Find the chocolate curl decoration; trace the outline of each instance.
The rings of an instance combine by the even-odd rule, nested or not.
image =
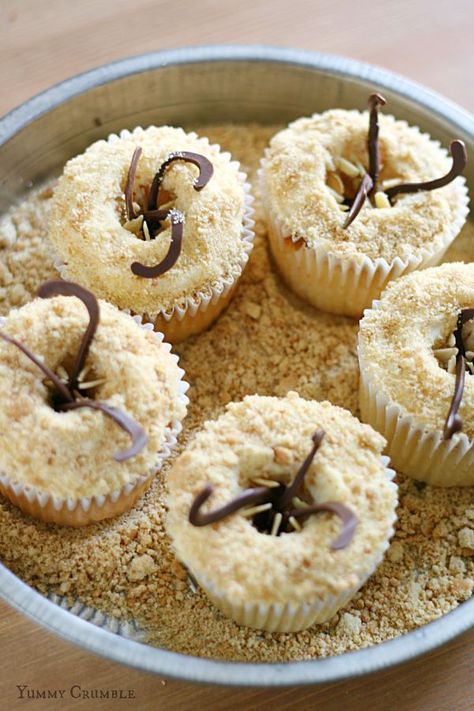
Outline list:
[[[87,309],[89,316],[89,324],[83,338],[69,377],[69,381],[68,386],[71,391],[75,389],[77,385],[77,379],[83,368],[93,339],[97,329],[99,321],[99,304],[94,294],[83,287],[73,282],[58,280],[54,280],[45,283],[39,288],[37,293],[40,298],[50,298],[58,295],[69,296],[73,296],[81,300]]]
[[[369,165],[369,173],[373,184],[370,192],[376,192],[380,168],[379,147],[378,139],[379,129],[378,118],[379,110],[379,106],[383,106],[387,103],[384,97],[377,93],[373,93],[369,97],[368,103],[370,112],[369,122],[368,143]]]
[[[127,216],[129,221],[135,218],[136,216],[133,206],[133,186],[135,181],[138,162],[142,153],[142,147],[137,147],[134,151],[127,175],[125,190],[124,192]]]
[[[398,194],[407,193],[414,193],[425,190],[429,191],[446,186],[462,173],[467,163],[467,155],[464,142],[458,139],[451,141],[449,148],[453,163],[450,170],[446,175],[436,179],[424,182],[416,183],[408,183],[397,185],[387,189],[385,192],[391,202]]]
[[[324,430],[318,429],[312,436],[313,446],[297,473],[291,485],[287,487],[279,502],[279,508],[284,509],[289,505],[294,497],[297,496],[302,485],[306,474],[320,446],[325,435]]]
[[[449,411],[445,423],[443,434],[444,439],[450,439],[457,432],[461,431],[463,426],[462,419],[459,415],[458,412],[462,399],[463,395],[465,379],[465,360],[464,356],[458,354],[456,361],[456,371],[454,392]]]
[[[318,450],[325,435],[324,431],[319,429],[312,436],[313,446],[297,473],[292,483],[288,487],[281,484],[277,488],[262,487],[246,489],[233,499],[220,508],[204,513],[200,509],[211,495],[214,489],[211,485],[207,485],[194,499],[189,514],[189,522],[195,526],[204,526],[221,520],[230,514],[250,504],[265,503],[271,505],[266,512],[262,512],[257,516],[265,516],[266,520],[257,522],[258,517],[253,521],[258,530],[270,532],[276,513],[282,514],[282,525],[286,525],[291,517],[298,518],[306,517],[312,514],[326,511],[335,514],[342,520],[343,528],[341,533],[331,545],[331,550],[337,550],[345,547],[350,544],[356,528],[358,520],[355,514],[345,505],[337,502],[326,502],[296,509],[289,510],[288,506],[292,503],[293,498],[297,495],[302,485],[306,474]],[[285,532],[281,525],[278,530]]]
[[[285,516],[289,518],[294,517],[295,519],[305,517],[314,513],[325,512],[329,512],[338,516],[341,520],[343,524],[343,528],[340,534],[331,544],[331,550],[337,550],[342,549],[348,546],[351,542],[358,524],[358,520],[354,513],[348,507],[341,503],[337,502],[325,502],[325,503],[308,506],[307,508],[299,508],[286,512]]]
[[[371,191],[374,185],[372,179],[369,174],[365,173],[363,177],[355,197],[343,225],[343,230],[350,226],[361,210],[364,203]]]
[[[0,338],[9,343],[15,346],[38,367],[39,367],[46,376],[54,385],[64,400],[68,402],[73,402],[73,396],[66,385],[59,379],[57,375],[36,356],[25,346],[19,341],[12,337],[0,332]]]
[[[164,177],[165,172],[172,163],[177,160],[181,160],[192,163],[199,168],[199,175],[194,181],[193,186],[196,191],[200,191],[207,185],[213,174],[213,165],[204,155],[186,151],[178,151],[169,154],[154,177],[150,190],[148,198],[148,210],[153,210],[158,207],[157,203],[159,190]]]
[[[145,278],[155,278],[163,274],[174,266],[181,253],[184,223],[184,214],[176,209],[165,211],[158,209],[158,195],[166,170],[175,160],[182,160],[196,165],[199,169],[199,176],[193,181],[193,186],[196,191],[202,190],[212,177],[214,169],[211,161],[201,154],[185,151],[178,151],[169,154],[154,177],[149,192],[147,205],[148,209],[144,211],[143,218],[150,233],[150,237],[154,238],[162,220],[169,218],[171,222],[171,242],[168,252],[163,260],[157,265],[149,267],[138,262],[132,263],[131,270],[137,276]],[[142,148],[138,147],[134,151],[128,172],[124,194],[126,204],[127,216],[129,221],[135,218],[135,212],[133,208],[133,185],[135,180],[138,161],[142,152]]]
[[[457,432],[462,431],[462,418],[457,414],[462,400],[464,390],[465,378],[465,347],[462,334],[462,330],[465,323],[474,318],[474,308],[466,308],[461,311],[458,317],[456,329],[454,334],[458,353],[456,359],[456,371],[454,392],[449,411],[445,423],[443,434],[444,439],[450,439]]]
[[[169,218],[171,221],[171,242],[167,253],[164,258],[159,264],[150,267],[134,261],[131,266],[131,270],[135,275],[146,278],[155,278],[161,275],[170,269],[176,262],[181,252],[185,218],[183,213],[173,208],[174,209],[163,211],[151,211],[145,214],[152,215],[157,219],[163,220]]]
[[[89,399],[85,399],[76,401],[64,403],[57,408],[62,411],[69,411],[84,408],[95,409],[100,411],[110,418],[132,437],[132,444],[129,449],[117,452],[112,457],[118,462],[122,462],[136,456],[148,443],[148,436],[142,427],[137,422],[122,411],[116,408],[110,406],[102,402]]]
[[[218,521],[224,518],[228,515],[250,504],[260,503],[265,501],[268,497],[269,491],[267,487],[262,487],[247,489],[233,499],[228,503],[214,510],[207,512],[203,512],[200,510],[203,505],[213,493],[214,489],[211,485],[207,485],[195,498],[191,507],[189,514],[189,522],[193,525],[199,527],[207,525]]]

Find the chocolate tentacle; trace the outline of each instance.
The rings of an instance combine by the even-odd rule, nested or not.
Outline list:
[[[124,190],[127,218],[129,221],[135,218],[136,216],[133,206],[133,188],[135,180],[137,167],[139,159],[142,153],[142,147],[137,147],[134,151],[129,168],[127,176],[125,190]]]
[[[385,191],[390,201],[399,194],[406,193],[414,193],[425,190],[429,191],[446,186],[463,172],[467,162],[467,154],[463,141],[456,139],[451,142],[449,149],[453,160],[452,167],[446,175],[436,179],[428,181],[416,183],[407,183],[394,186]]]
[[[463,426],[462,419],[458,414],[464,392],[465,378],[465,345],[463,340],[462,331],[464,324],[468,321],[474,318],[474,308],[467,308],[460,311],[457,321],[456,329],[454,333],[456,345],[458,349],[458,353],[456,357],[456,372],[454,392],[444,427],[443,434],[444,439],[449,439],[457,432],[461,431]]]
[[[132,444],[129,449],[117,452],[113,455],[116,462],[121,462],[136,456],[148,444],[148,436],[140,424],[128,415],[119,409],[110,406],[102,402],[88,399],[65,403],[57,409],[68,411],[83,408],[89,408],[99,410],[109,417],[131,436],[132,440]]]
[[[69,402],[73,402],[73,396],[68,388],[51,369],[47,366],[25,346],[19,341],[12,337],[0,332],[0,338],[9,343],[15,346],[38,367],[39,367],[46,376],[54,385],[65,400]]]
[[[312,434],[313,445],[311,450],[300,467],[294,478],[292,483],[285,490],[278,504],[278,509],[283,509],[287,507],[295,496],[297,496],[302,485],[306,474],[320,446],[325,435],[324,430],[319,429]]]
[[[145,211],[143,216],[144,220],[147,224],[151,239],[155,238],[157,230],[160,226],[160,223],[168,217],[170,210],[154,209],[156,210],[149,210]]]
[[[155,219],[166,219],[168,216],[171,220],[171,242],[167,253],[164,258],[159,264],[150,267],[134,261],[131,266],[132,272],[136,275],[145,278],[155,278],[163,274],[174,266],[181,252],[185,218],[183,213],[175,209],[167,211],[152,211],[145,214],[152,214]],[[158,214],[163,214],[163,218],[158,218]]]
[[[370,192],[376,192],[379,175],[380,167],[380,162],[378,136],[379,132],[378,115],[378,107],[386,104],[385,98],[381,95],[377,93],[373,93],[369,97],[368,103],[370,112],[369,121],[368,143],[369,165],[369,174],[372,180],[373,185]]]
[[[186,151],[178,151],[169,154],[154,177],[150,190],[148,200],[148,210],[156,209],[159,190],[167,168],[176,160],[183,160],[191,163],[195,165],[199,168],[199,174],[198,178],[194,180],[193,186],[196,191],[200,191],[207,185],[213,174],[213,165],[204,155]]]
[[[151,240],[155,238],[157,232],[161,225],[161,221],[165,220],[168,216],[170,211],[166,210],[157,209],[155,210],[149,210],[145,211],[143,215],[145,224],[147,224]]]
[[[170,211],[168,210],[157,209],[153,210],[148,210],[144,212],[144,218],[146,222],[152,225],[155,223],[159,223],[165,219],[168,215]]]
[[[462,400],[464,388],[465,376],[465,360],[464,356],[458,354],[456,362],[456,372],[454,393],[452,399],[447,417],[445,423],[443,434],[444,439],[449,439],[457,432],[461,431],[463,423],[461,417],[457,414]]]
[[[99,320],[99,304],[94,294],[83,287],[72,282],[58,280],[54,280],[45,283],[40,287],[37,293],[40,298],[49,298],[58,295],[73,296],[81,300],[86,307],[89,314],[89,323],[76,356],[69,379],[69,389],[74,390],[77,384],[77,379],[84,366],[90,347],[98,326]]]
[[[250,504],[263,502],[269,497],[270,491],[268,487],[262,487],[247,489],[226,504],[216,509],[204,513],[200,509],[213,493],[214,489],[211,485],[207,485],[195,498],[192,504],[189,514],[189,522],[195,526],[204,526],[218,521],[230,514]]]
[[[355,197],[342,228],[346,229],[355,219],[359,213],[373,186],[373,181],[369,174],[365,173],[362,179]]]
[[[343,528],[341,534],[331,543],[331,549],[336,550],[344,548],[348,546],[352,540],[358,523],[357,517],[351,509],[342,503],[336,502],[327,502],[319,504],[312,505],[305,508],[300,508],[289,511],[284,515],[289,519],[290,517],[299,518],[308,516],[314,513],[325,512],[335,513],[341,520],[343,524]]]

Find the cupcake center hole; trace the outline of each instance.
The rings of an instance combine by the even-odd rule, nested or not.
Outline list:
[[[106,379],[99,376],[93,367],[86,365],[78,376],[77,386],[73,392],[74,399],[97,399],[98,392],[101,386],[105,383]],[[47,380],[46,384],[48,391],[48,404],[56,411],[60,411],[61,406],[64,405],[65,399],[54,384]],[[71,356],[66,356],[62,363],[57,367],[55,372],[58,378],[67,386],[69,386],[69,381],[73,366],[74,358]]]
[[[129,221],[125,215],[123,219],[123,227],[139,239],[146,241],[154,239],[169,226],[169,220],[162,221],[157,225],[156,221],[150,219],[146,220],[146,214],[148,210],[148,197],[150,186],[146,185],[138,184],[137,189],[133,196],[133,206],[135,214],[135,218]],[[162,188],[159,189],[157,201],[156,210],[170,210],[176,207],[177,194],[172,191]]]
[[[283,484],[277,484],[279,485],[269,488],[269,499],[264,505],[252,507],[256,511],[251,517],[252,525],[262,534],[279,536],[282,533],[293,533],[301,531],[303,525],[303,521],[298,521],[295,517],[287,516],[290,510],[301,508],[306,508],[312,501],[311,497],[305,490],[285,505],[282,505],[282,498],[288,488]]]
[[[335,159],[336,171],[327,171],[326,180],[326,185],[335,199],[341,211],[346,212],[350,209],[360,185],[363,176],[368,172],[368,168],[364,163],[353,156],[347,157],[341,156]],[[396,175],[390,167],[381,164],[377,192],[371,196],[370,204],[375,208],[390,208],[391,204],[384,190],[402,182],[402,178]]]

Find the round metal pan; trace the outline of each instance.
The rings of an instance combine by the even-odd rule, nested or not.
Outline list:
[[[184,126],[228,122],[280,123],[332,107],[365,108],[368,90],[381,89],[389,100],[391,112],[419,126],[446,144],[454,137],[461,137],[474,156],[474,118],[459,107],[414,83],[383,70],[340,57],[287,49],[245,46],[214,46],[173,50],[131,58],[96,69],[66,81],[29,100],[0,120],[0,212],[21,196],[29,186],[59,172],[66,161],[93,141],[114,131],[139,125],[171,123]],[[47,599],[17,578],[4,566],[0,566],[0,593],[8,603],[54,633],[94,653],[149,672],[185,680],[231,685],[268,686],[329,683],[396,665],[440,646],[474,625],[474,598],[445,616],[406,635],[366,649],[329,658],[287,663],[235,663],[185,656],[139,642],[116,627],[115,631],[101,627],[104,615],[82,614],[93,622],[80,618],[80,607],[65,610],[59,598]],[[472,161],[467,174],[470,185],[474,185],[474,165]]]

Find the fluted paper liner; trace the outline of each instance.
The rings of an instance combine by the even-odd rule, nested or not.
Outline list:
[[[337,314],[360,318],[366,308],[370,307],[373,300],[377,299],[389,281],[413,271],[437,265],[464,225],[468,212],[468,193],[465,179],[458,177],[457,182],[459,205],[455,218],[442,235],[437,235],[431,246],[406,259],[396,257],[390,262],[381,257],[374,259],[360,253],[357,258],[341,257],[331,253],[331,247],[327,244],[317,244],[309,248],[292,234],[292,228],[272,211],[265,185],[265,156],[258,174],[263,204],[268,223],[269,241],[272,253],[281,274],[291,289],[304,300],[319,309]],[[344,220],[344,214],[340,211],[340,220]]]
[[[337,594],[332,594],[302,603],[276,603],[270,604],[261,601],[245,604],[237,604],[222,590],[218,590],[215,585],[208,580],[205,575],[193,569],[191,571],[193,576],[214,604],[227,616],[242,625],[271,632],[283,633],[300,631],[309,627],[314,624],[320,624],[325,622],[335,615],[338,610],[345,606],[373,573],[382,560],[390,544],[390,540],[394,533],[394,525],[397,518],[394,510],[391,519],[387,522],[388,530],[386,538],[375,551],[364,572],[360,573],[355,584]],[[396,472],[388,467],[389,457],[382,456],[382,462],[385,468],[385,473],[393,491],[397,490],[396,484],[392,481]]]
[[[380,389],[371,377],[369,365],[365,359],[363,347],[359,336],[358,352],[360,369],[360,383],[359,398],[361,419],[383,435],[388,442],[386,451],[394,467],[410,477],[433,485],[446,487],[453,486],[474,486],[474,451],[473,442],[463,432],[455,434],[451,439],[444,439],[442,430],[432,430],[416,421],[412,416],[406,414],[398,403],[388,398]],[[372,310],[378,308],[379,302],[375,301],[372,306]],[[364,315],[369,315],[371,310],[367,310]]]
[[[230,273],[174,305],[171,309],[152,311],[140,314],[144,322],[152,323],[157,331],[164,333],[166,340],[174,344],[200,332],[209,327],[230,302],[251,253],[255,236],[254,229],[255,223],[253,217],[254,213],[253,204],[254,200],[246,174],[240,170],[240,162],[233,160],[229,152],[222,151],[219,144],[210,144],[208,138],[202,137],[198,139],[204,144],[218,151],[223,158],[235,169],[244,191],[245,208],[242,220],[241,236],[242,252],[239,263],[234,265]],[[142,130],[139,126],[131,132],[125,128],[119,135],[110,134],[107,140],[112,143],[120,139],[129,137],[137,130]],[[63,279],[68,279],[67,267],[57,256],[54,264]],[[133,314],[133,309],[122,309]],[[193,132],[188,135],[199,137]]]
[[[122,487],[104,495],[76,499],[71,497],[63,498],[44,492],[33,486],[18,482],[14,477],[5,472],[0,471],[0,492],[25,513],[43,521],[78,527],[118,515],[130,509],[151,484],[156,473],[160,471],[165,461],[171,454],[177,442],[177,438],[182,428],[181,421],[174,421],[166,434],[161,448],[157,453],[153,467],[142,475]],[[163,341],[163,334],[154,331],[151,324],[143,324],[139,315],[133,319],[143,328],[152,332],[160,346],[168,352],[171,352],[171,345]],[[179,388],[179,397],[186,407],[189,401],[185,393],[190,385],[182,379],[185,371],[178,367],[180,377]],[[0,316],[0,329],[4,327],[6,319]],[[178,356],[170,353],[171,358],[178,364]]]

